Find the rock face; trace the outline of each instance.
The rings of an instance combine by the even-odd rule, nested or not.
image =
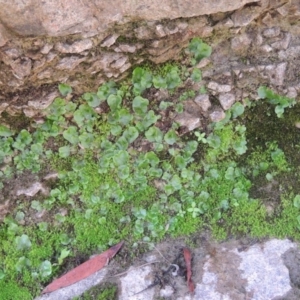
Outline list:
[[[180,0],[176,1],[170,0],[165,1],[155,0],[149,1],[145,0],[139,1],[129,0],[125,1],[121,0],[106,1],[96,0],[90,1],[86,0],[82,1],[76,0],[43,1],[35,0],[14,0],[10,1],[0,0],[1,9],[0,14],[0,19],[3,24],[13,32],[23,36],[40,36],[44,35],[53,36],[62,36],[79,33],[85,35],[93,35],[104,32],[109,25],[116,22],[124,23],[125,22],[139,20],[156,21],[162,19],[173,19],[183,17],[191,17],[235,10],[240,8],[249,3],[259,2],[259,0],[225,0],[221,1],[217,0],[205,1],[207,0],[194,1]]]
[[[182,51],[193,37],[208,39],[214,50],[211,57],[200,62],[198,67],[203,70],[203,83],[208,89],[209,94],[219,100],[220,105],[215,112],[207,111],[211,119],[220,119],[226,110],[236,101],[240,101],[251,94],[250,88],[262,83],[272,86],[286,94],[292,90],[295,97],[299,91],[299,86],[296,82],[300,66],[299,35],[300,4],[298,0],[271,1],[267,0],[211,0],[189,1],[185,0],[171,1],[136,1],[64,0],[56,1],[18,0],[8,1],[0,0],[0,112],[6,111],[11,114],[23,113],[32,118],[37,111],[49,105],[56,95],[58,82],[69,83],[77,94],[95,90],[104,82],[110,80],[118,81],[128,75],[130,68],[149,60],[157,64],[170,60],[179,61]],[[208,106],[201,111],[208,110]]]
[[[252,300],[279,299],[299,299],[299,270],[298,265],[300,254],[297,244],[287,240],[272,239],[266,242],[245,246],[234,240],[219,244],[215,243],[207,243],[203,246],[193,248],[193,273],[192,277],[195,284],[195,295],[189,293],[185,278],[181,275],[173,274],[168,277],[161,277],[165,281],[163,286],[158,284],[151,287],[155,279],[160,276],[158,270],[167,270],[168,266],[165,260],[161,260],[161,254],[169,258],[180,249],[177,241],[169,244],[165,242],[155,247],[160,250],[159,254],[154,251],[145,255],[139,265],[132,266],[118,278],[119,300],[149,300],[161,298],[163,299],[192,300],[242,300],[247,299]],[[72,299],[80,294],[86,289],[101,282],[104,278],[107,269],[103,269],[97,273],[73,285],[39,297],[35,300]]]

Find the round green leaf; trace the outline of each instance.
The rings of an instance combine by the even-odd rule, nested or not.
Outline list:
[[[232,116],[234,118],[236,118],[244,113],[244,107],[240,102],[236,102],[231,108]]]
[[[69,85],[62,83],[60,84],[59,84],[58,88],[62,96],[65,96],[71,93],[72,93],[72,89]]]
[[[63,137],[72,144],[77,144],[79,140],[78,135],[77,128],[74,126],[69,126],[71,127],[67,127],[69,128],[63,132]]]
[[[4,125],[0,125],[0,136],[4,137],[8,137],[12,135],[13,134],[11,130],[5,126]]]
[[[127,151],[123,150],[118,150],[120,151],[116,151],[116,153],[113,158],[114,164],[117,166],[122,166],[127,164],[129,159],[129,155]]]
[[[164,139],[164,140],[167,144],[172,145],[177,141],[177,136],[176,132],[172,129],[170,130],[165,134]]]
[[[39,269],[41,277],[46,277],[51,275],[52,271],[52,266],[50,261],[46,260],[42,262]]]
[[[70,146],[62,146],[64,147],[60,147],[59,150],[59,156],[63,158],[66,158],[70,156]]]
[[[134,112],[138,114],[139,115],[144,115],[147,111],[148,106],[149,102],[149,100],[140,96],[136,96],[133,101],[132,105]]]
[[[296,208],[300,208],[300,195],[296,195],[294,198],[293,203]]]
[[[148,141],[152,142],[161,143],[163,138],[163,134],[159,128],[155,126],[151,126],[145,133],[145,135]]]
[[[101,102],[102,101],[98,98],[96,93],[87,93],[83,94],[82,98],[87,101],[88,105],[92,107],[96,107],[100,105]]]
[[[133,126],[129,126],[123,133],[123,135],[122,135],[126,140],[129,144],[135,141],[139,135],[139,134],[138,130],[134,127]]]
[[[122,100],[121,96],[117,95],[110,95],[107,100],[107,102],[109,106],[112,111],[116,111],[120,106],[122,102]]]
[[[28,236],[28,235],[23,234],[22,236],[17,236],[15,240],[16,244],[17,250],[28,250],[31,246],[31,242]]]

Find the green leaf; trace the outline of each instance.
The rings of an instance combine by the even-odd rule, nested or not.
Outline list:
[[[43,231],[41,232],[46,232],[48,229],[48,223],[46,222],[41,222],[39,223],[38,224],[39,230]]]
[[[62,233],[60,236],[60,243],[63,245],[67,245],[71,243],[72,239],[72,238],[69,237],[66,233]]]
[[[158,168],[152,167],[149,169],[148,170],[147,174],[151,177],[155,178],[159,178],[161,177],[163,173],[162,169]]]
[[[83,126],[85,121],[88,120],[93,120],[93,119],[96,115],[95,111],[89,106],[85,104],[83,104],[79,106],[79,108],[75,111],[73,116],[75,121],[78,125],[80,127],[82,127]]]
[[[294,198],[293,202],[294,206],[295,207],[299,209],[300,207],[300,195],[296,195]]]
[[[70,252],[71,251],[66,248],[63,248],[61,251],[60,255],[58,259],[58,264],[60,265],[62,264],[64,259],[69,256]]]
[[[184,109],[184,107],[182,103],[178,103],[177,105],[176,103],[175,110],[177,113],[183,113]]]
[[[183,150],[183,156],[186,158],[188,158],[192,156],[196,151],[198,147],[198,142],[194,141],[188,141],[186,144],[186,145]]]
[[[182,187],[180,177],[178,175],[174,175],[169,183],[173,186],[174,190],[180,190]]]
[[[127,151],[123,150],[119,150],[118,152],[117,150],[113,158],[114,164],[117,166],[122,166],[127,164],[129,160],[129,155]]]
[[[116,110],[121,107],[120,106],[122,102],[122,100],[121,96],[117,95],[110,95],[107,100],[107,102],[109,106],[112,111],[116,111]]]
[[[225,173],[225,178],[228,180],[234,180],[235,178],[235,171],[234,167],[228,167]]]
[[[31,242],[28,236],[28,235],[23,234],[22,236],[17,236],[15,240],[16,244],[17,251],[18,250],[28,250],[31,246]]]
[[[132,78],[133,86],[134,86],[133,91],[135,95],[139,95],[146,89],[151,87],[152,83],[152,76],[150,72],[140,67],[138,67],[134,69]]]
[[[80,144],[85,148],[90,148],[94,145],[93,144],[95,138],[93,134],[91,133],[83,132],[85,133],[82,133],[79,137]]]
[[[236,118],[244,113],[244,107],[240,102],[236,102],[231,108],[232,116],[234,118]]]
[[[23,129],[19,134],[16,139],[17,140],[13,143],[13,147],[19,150],[24,150],[26,146],[30,144],[32,142],[32,138],[30,133],[27,130]]]
[[[102,101],[106,100],[109,96],[113,94],[113,95],[117,93],[116,83],[112,81],[110,81],[106,83],[99,87],[97,93],[97,97]]]
[[[145,133],[145,137],[146,137],[148,141],[152,142],[161,143],[163,138],[163,134],[159,128],[155,126],[151,126]]]
[[[51,275],[52,273],[52,266],[50,261],[46,260],[42,262],[39,268],[39,272],[41,276],[42,278],[43,276],[43,278]]]
[[[23,256],[22,257],[21,256],[15,266],[17,271],[17,272],[21,272],[23,269],[31,266],[31,261],[27,258]]]
[[[75,126],[69,126],[71,127],[67,127],[69,128],[63,132],[63,137],[72,144],[78,144],[79,139],[77,129]]]
[[[181,80],[179,75],[179,71],[177,66],[173,66],[171,67],[170,67],[167,73],[166,78],[167,84],[167,88],[171,90],[177,87],[181,84]]]
[[[208,145],[215,149],[218,149],[219,148],[221,144],[221,140],[219,136],[218,135],[210,134],[206,140],[207,140]]]
[[[277,105],[275,108],[275,112],[278,118],[281,118],[284,112],[284,107]]]
[[[179,169],[182,169],[186,167],[187,163],[185,159],[183,159],[185,158],[179,155],[176,155],[175,158],[175,163]]]
[[[260,86],[257,91],[258,95],[261,99],[265,99],[267,96],[267,89],[268,91],[267,87],[263,86]]]
[[[119,122],[122,126],[126,126],[127,125],[132,121],[133,117],[127,109],[124,108],[120,110],[117,113],[117,118],[118,124]]]
[[[173,105],[173,103],[172,102],[162,101],[161,100],[159,107],[160,110],[165,110],[169,107]]]
[[[202,73],[198,68],[194,68],[191,75],[191,79],[195,82],[197,82],[201,81],[202,77]]]
[[[42,207],[40,202],[35,200],[34,199],[31,203],[31,208],[32,208],[38,211],[39,213],[42,209]]]
[[[111,128],[110,133],[111,131],[111,134],[115,136],[119,136],[120,135],[122,131],[122,127],[118,125],[112,125]]]
[[[149,100],[144,98],[140,96],[136,96],[133,100],[132,106],[135,113],[137,113],[139,115],[143,115],[147,112],[149,101]]]
[[[124,137],[128,143],[129,144],[133,142],[138,138],[139,134],[138,130],[134,127],[133,126],[129,126],[123,133],[122,137]]]
[[[117,170],[118,177],[123,180],[129,177],[130,173],[130,171],[129,167],[125,165],[122,165],[118,167]]]
[[[60,93],[61,93],[62,96],[65,96],[71,93],[72,93],[72,89],[69,85],[61,83],[62,84],[59,84],[58,88]]]
[[[70,156],[70,146],[63,146],[59,148],[59,156],[63,158],[66,158]]]
[[[153,84],[155,88],[160,89],[166,89],[167,87],[167,82],[165,78],[164,78],[160,75],[156,76],[154,76],[153,79]]]
[[[156,154],[152,151],[149,151],[151,152],[147,152],[145,155],[145,158],[152,167],[157,166],[155,165],[159,164],[160,161]]]
[[[177,141],[177,136],[176,132],[172,129],[170,130],[165,134],[164,139],[164,140],[167,144],[172,145]]]
[[[2,270],[4,269],[0,269],[0,280],[2,280],[5,276],[5,272]]]
[[[122,135],[116,142],[116,146],[120,149],[122,150],[126,150],[128,148],[129,144],[128,140]]]
[[[138,128],[142,131],[146,130],[146,129],[157,121],[160,117],[161,116],[156,116],[153,110],[149,110],[151,111],[148,111],[142,120],[140,126],[142,128]]]
[[[98,97],[96,93],[86,93],[84,94],[83,94],[82,98],[87,101],[88,105],[92,107],[96,107],[100,105],[101,101]]]
[[[234,141],[233,145],[233,149],[235,150],[238,155],[240,155],[244,154],[247,150],[247,141],[244,139],[236,139],[238,140]]]
[[[188,47],[189,51],[194,54],[194,57],[196,61],[196,63],[198,62],[205,57],[209,57],[211,55],[212,49],[208,44],[204,43],[201,39],[197,38],[193,38]]]
[[[13,133],[10,129],[3,125],[0,125],[0,136],[3,137],[8,137],[12,135]]]

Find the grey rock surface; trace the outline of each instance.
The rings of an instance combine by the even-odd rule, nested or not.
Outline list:
[[[182,17],[190,17],[234,10],[238,9],[248,3],[252,3],[259,2],[259,0],[226,0],[220,1],[216,0],[206,1],[207,0],[194,1],[180,0],[175,2],[171,0],[164,1],[154,0],[150,2],[146,0],[134,1],[124,1],[120,0],[106,1],[92,0],[94,1],[62,0],[58,1],[20,0],[13,0],[8,2],[5,0],[0,0],[0,21],[4,24],[12,31],[20,35],[38,35],[61,36],[69,34],[85,33],[89,35],[105,31],[108,26],[113,23],[139,19],[150,20],[155,20],[168,18],[172,19]],[[159,30],[160,34],[164,34],[163,29]],[[4,36],[1,40],[5,40]]]
[[[170,263],[165,260],[181,250],[179,242],[165,242],[156,246],[154,250],[143,256],[141,263],[133,265],[117,280],[119,292],[118,300],[153,300],[162,297],[159,299],[194,300],[278,300],[298,299],[299,294],[299,270],[300,252],[297,244],[287,239],[283,240],[273,239],[266,241],[245,246],[241,241],[233,240],[222,243],[210,242],[205,242],[199,247],[192,249],[193,257],[192,263],[193,279],[196,287],[193,295],[189,292],[184,277],[174,276],[162,286],[158,285],[148,288],[152,284],[155,277],[158,273],[158,269],[165,270]],[[34,300],[68,300],[82,293],[89,288],[102,282],[108,274],[109,266],[84,280],[73,285],[39,297]]]

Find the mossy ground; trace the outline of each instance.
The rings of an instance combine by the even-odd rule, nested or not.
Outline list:
[[[299,116],[299,105],[285,111],[283,118],[277,118],[272,105],[261,100],[247,109],[244,114],[212,126],[200,140],[193,132],[180,136],[176,133],[180,130],[171,117],[182,110],[182,102],[205,89],[191,91],[191,86],[186,86],[182,83],[190,74],[188,68],[180,68],[172,63],[152,71],[150,66],[137,70],[131,82],[128,78],[119,86],[111,84],[103,86],[99,93],[91,93],[71,102],[60,97],[49,109],[46,122],[40,126],[32,124],[28,132],[18,133],[22,124],[29,126],[28,120],[16,122],[4,115],[5,125],[12,123],[11,132],[2,128],[2,158],[11,157],[10,163],[3,164],[1,176],[4,184],[2,201],[11,200],[9,212],[0,227],[0,299],[30,299],[40,293],[41,289],[53,279],[83,262],[91,255],[106,249],[121,240],[126,240],[126,245],[120,254],[122,266],[128,265],[133,257],[148,249],[144,247],[168,237],[189,236],[208,228],[216,239],[246,236],[257,238],[274,237],[300,239],[299,210],[294,198],[300,193],[298,185],[299,173],[299,130],[294,126]],[[25,181],[24,171],[38,177],[50,171],[58,171],[58,178],[48,182],[50,196],[37,195],[34,199],[14,198],[8,187],[19,178]],[[115,287],[109,287],[99,292],[93,292],[79,299],[108,299],[116,295]],[[155,83],[169,88],[169,98],[157,101],[152,81],[156,75]],[[99,106],[103,112],[99,115],[95,112],[93,106]]]

